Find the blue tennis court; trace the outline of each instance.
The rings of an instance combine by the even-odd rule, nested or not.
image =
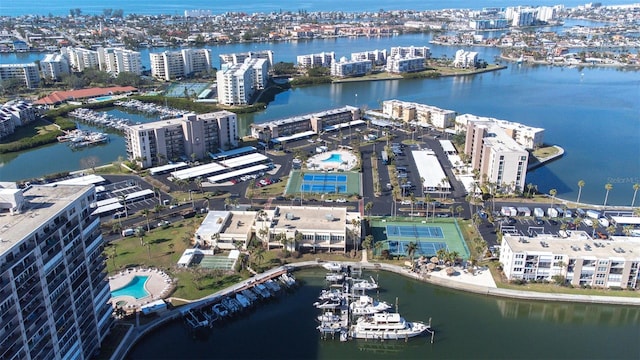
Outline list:
[[[345,175],[323,174],[305,174],[303,178],[304,182],[337,182],[346,183],[347,181],[347,176]]]
[[[444,234],[441,227],[428,226],[406,225],[386,225],[386,233],[389,238],[393,237],[412,238],[410,237],[419,238],[444,238]]]
[[[346,193],[347,189],[346,185],[332,185],[324,184],[326,185],[314,184],[304,184],[304,182],[301,186],[301,191],[307,193]]]
[[[419,256],[421,255],[428,256],[436,256],[438,249],[448,249],[446,242],[428,242],[421,241],[415,242],[416,246],[415,254]],[[389,253],[394,256],[398,256],[407,255],[408,244],[413,241],[389,240],[387,243]]]

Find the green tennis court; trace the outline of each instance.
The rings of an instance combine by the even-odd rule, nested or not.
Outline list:
[[[173,83],[165,92],[165,96],[170,97],[185,97],[189,96],[193,97],[197,97],[198,95],[209,87],[209,83]]]
[[[200,262],[199,266],[203,268],[210,269],[232,270],[235,260],[231,259],[226,256],[205,255]]]
[[[465,259],[469,257],[470,253],[465,243],[462,235],[455,219],[441,219],[434,221],[433,220],[409,221],[381,219],[373,219],[371,222],[371,232],[374,237],[375,243],[381,243],[375,250],[375,254],[379,255],[381,251],[386,250],[393,256],[406,256],[408,243],[416,243],[415,257],[423,255],[428,257],[436,255],[439,249],[444,249],[450,252],[456,252]]]

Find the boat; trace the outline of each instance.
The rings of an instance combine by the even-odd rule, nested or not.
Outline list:
[[[251,302],[247,297],[240,293],[236,293],[235,298],[242,307],[246,309],[247,308],[251,306]]]
[[[254,302],[258,300],[258,298],[257,294],[249,289],[245,289],[241,291],[242,295],[243,295],[247,298],[252,302]]]
[[[342,269],[343,268],[341,264],[336,262],[330,262],[322,265],[323,268],[329,271],[336,272],[340,272]]]
[[[224,318],[228,316],[229,314],[229,312],[227,308],[226,309],[222,303],[218,303],[214,305],[213,304],[212,311],[215,312],[218,316],[220,318]]]
[[[341,319],[340,315],[334,313],[329,311],[327,311],[317,317],[318,321],[323,322],[339,322]]]
[[[371,316],[362,317],[357,320],[355,324],[350,327],[349,332],[349,337],[357,339],[368,339],[391,340],[407,339],[418,336],[431,329],[429,326],[421,322],[408,322],[398,313],[378,313]]]
[[[363,295],[349,305],[351,311],[353,315],[361,316],[362,315],[372,315],[378,313],[384,312],[392,308],[392,306],[386,302],[382,301],[378,301],[369,296]]]
[[[332,289],[328,290],[327,289],[323,289],[318,297],[319,300],[326,300],[339,299],[343,297],[344,297],[344,293],[340,290],[336,289]]]
[[[255,291],[263,298],[266,299],[272,296],[271,295],[271,294],[264,284],[256,284],[253,289]]]
[[[271,279],[268,279],[264,284],[273,294],[278,293],[281,289],[280,285],[278,283]]]
[[[379,288],[379,285],[371,276],[370,281],[363,279],[353,279],[352,282],[353,282],[352,289],[355,290],[365,291],[370,290],[375,290]]]
[[[338,282],[344,280],[344,274],[332,273],[327,273],[325,277],[326,280],[332,282]]]
[[[340,307],[343,303],[342,299],[333,299],[329,300],[315,302],[313,305],[317,308],[320,309],[336,309]]]

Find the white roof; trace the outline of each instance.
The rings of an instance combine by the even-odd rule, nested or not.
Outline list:
[[[272,142],[279,143],[283,141],[287,141],[306,137],[315,135],[317,133],[314,131],[306,131],[304,132],[287,136],[282,136],[277,138],[271,139]]]
[[[268,165],[260,164],[249,167],[221,174],[208,177],[208,182],[214,183],[225,180],[251,173],[268,169]]]
[[[92,212],[92,215],[98,215],[112,211],[122,209],[125,207],[118,202],[117,202],[103,206],[97,207],[97,209]]]
[[[221,232],[227,220],[230,215],[230,211],[209,211],[199,227],[195,233],[200,236],[204,240],[210,240],[208,236]]]
[[[48,184],[46,186],[63,185],[93,185],[103,183],[106,181],[103,177],[91,174],[92,175],[87,175],[68,179]]]
[[[632,216],[611,216],[611,220],[613,220],[616,224],[621,225],[640,225],[640,217]]]
[[[179,163],[170,164],[154,167],[149,170],[152,175],[169,171],[171,170],[183,168],[188,166],[188,164],[184,162],[177,162]]]
[[[269,159],[268,157],[262,154],[258,153],[254,153],[246,155],[233,158],[218,162],[222,165],[227,168],[235,168],[255,163],[262,162]]]
[[[415,150],[411,152],[418,170],[420,177],[424,179],[423,186],[427,188],[451,188],[448,179],[444,185],[441,183],[442,179],[447,177],[438,160],[435,154],[432,150]]]
[[[195,178],[201,176],[205,176],[225,169],[226,168],[217,163],[210,163],[186,169],[175,171],[170,174],[177,179],[188,179]]]
[[[358,125],[363,124],[366,122],[363,120],[354,120],[347,123],[341,123],[324,127],[323,130],[326,131],[331,131],[336,130],[342,128]]]
[[[440,140],[440,143],[445,153],[446,152],[457,152],[453,144],[450,140]]]
[[[186,249],[178,261],[178,265],[187,266],[191,263],[193,256],[199,252],[198,249]]]
[[[135,201],[140,198],[154,194],[153,190],[149,189],[145,189],[143,190],[128,194],[126,194],[126,202]],[[98,208],[113,204],[121,202],[119,197],[113,197],[103,200],[98,201],[91,205]]]

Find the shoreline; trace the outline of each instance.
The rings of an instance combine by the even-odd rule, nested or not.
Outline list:
[[[380,263],[371,263],[365,260],[361,262],[338,262],[344,265],[349,266],[357,265],[366,270],[382,270],[391,272],[433,285],[466,292],[489,296],[529,301],[546,301],[601,304],[628,306],[640,306],[640,297],[624,297],[589,295],[567,294],[555,294],[495,288],[480,285],[461,282],[449,276],[446,280],[433,276],[425,277],[396,265]],[[136,343],[153,330],[169,322],[180,318],[184,312],[233,293],[238,289],[282,271],[293,271],[318,267],[324,263],[316,261],[308,261],[304,262],[293,263],[277,267],[235,284],[173,310],[162,313],[158,319],[142,326],[131,326],[112,355],[110,359],[124,359]]]

